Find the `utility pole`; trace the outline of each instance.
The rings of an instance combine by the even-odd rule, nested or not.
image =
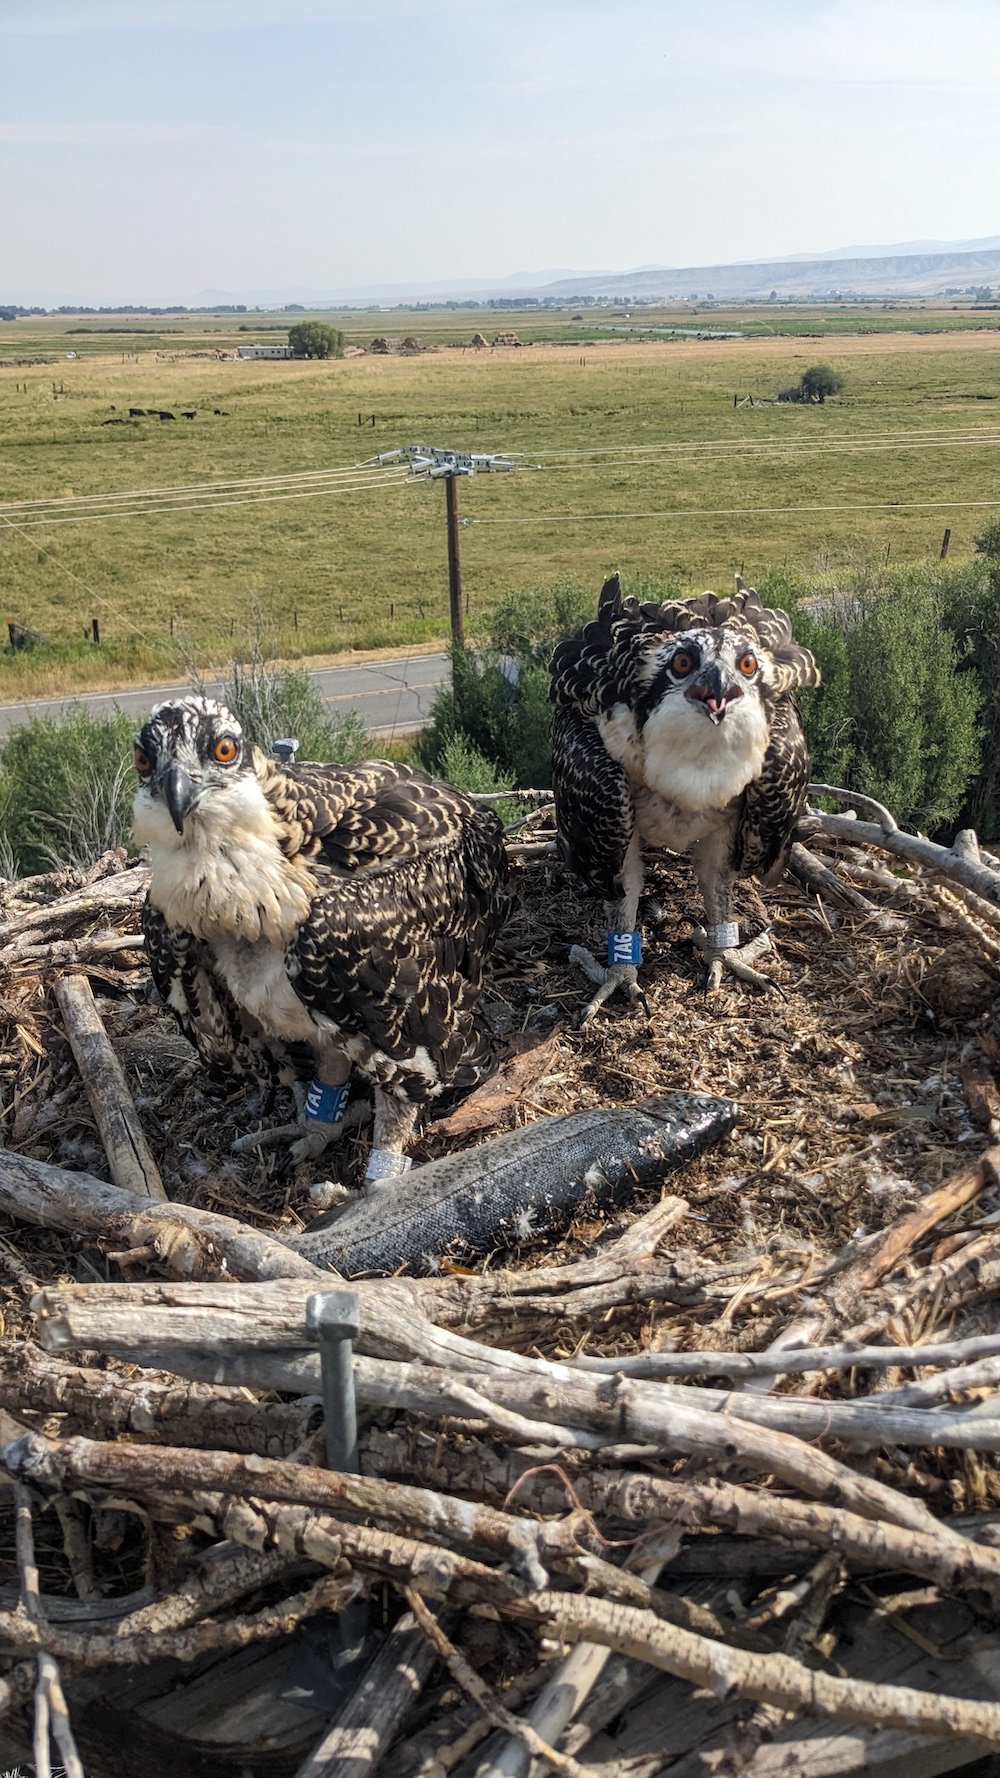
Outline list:
[[[450,620],[453,643],[458,647],[464,647],[464,629],[458,527],[457,476],[451,474],[445,477],[449,584]]]
[[[464,625],[459,546],[459,521],[456,483],[460,476],[512,471],[518,466],[511,459],[492,453],[468,453],[428,446],[409,446],[378,454],[380,464],[409,458],[413,478],[445,479],[450,620],[453,644],[464,648]]]

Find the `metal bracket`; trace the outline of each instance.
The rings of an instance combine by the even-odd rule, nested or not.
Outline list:
[[[306,1326],[308,1334],[319,1345],[327,1467],[343,1473],[358,1473],[358,1435],[352,1359],[352,1343],[360,1328],[358,1294],[348,1290],[333,1290],[309,1296],[306,1305]]]

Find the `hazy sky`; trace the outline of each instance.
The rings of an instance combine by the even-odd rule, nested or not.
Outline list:
[[[501,277],[521,271],[704,263],[869,242],[986,236],[1000,231],[1000,4],[997,0],[421,0],[0,0],[0,300],[193,301],[206,287],[234,292]]]

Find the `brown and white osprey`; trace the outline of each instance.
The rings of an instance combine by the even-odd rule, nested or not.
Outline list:
[[[366,1179],[390,1177],[409,1165],[402,1154],[422,1101],[475,1084],[493,1063],[479,1004],[484,966],[509,905],[502,827],[496,816],[454,789],[408,767],[378,760],[354,767],[311,764],[280,767],[246,744],[240,724],[218,702],[195,696],[157,706],[134,743],[139,786],[134,805],[134,835],[148,850],[152,880],[142,922],[154,983],[207,1066],[298,1085],[304,1132],[291,1151],[295,1159],[315,1158],[341,1131],[352,1068],[375,1084],[374,1144]]]
[[[795,643],[787,614],[767,608],[739,577],[732,599],[709,592],[691,600],[641,604],[624,598],[616,575],[601,590],[598,617],[558,647],[552,660],[553,778],[558,831],[566,860],[590,890],[605,897],[609,926],[609,957],[606,971],[579,945],[570,954],[600,986],[580,1017],[584,1024],[619,985],[634,1003],[642,1000],[635,969],[640,946],[636,925],[644,874],[643,846],[690,855],[705,904],[708,931],[702,936],[709,966],[709,989],[718,985],[724,966],[760,987],[776,986],[741,958],[732,887],[739,877],[776,875],[783,866],[794,826],[803,808],[810,764],[794,694],[797,688],[819,684],[819,672],[810,651]]]

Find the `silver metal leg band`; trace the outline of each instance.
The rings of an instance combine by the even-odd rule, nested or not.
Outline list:
[[[413,1166],[410,1157],[379,1148],[373,1148],[370,1152],[364,1176],[366,1181],[377,1181],[395,1177],[406,1173]]]
[[[737,922],[731,921],[708,927],[707,936],[709,946],[712,950],[721,951],[737,948],[739,944],[739,926]]]

